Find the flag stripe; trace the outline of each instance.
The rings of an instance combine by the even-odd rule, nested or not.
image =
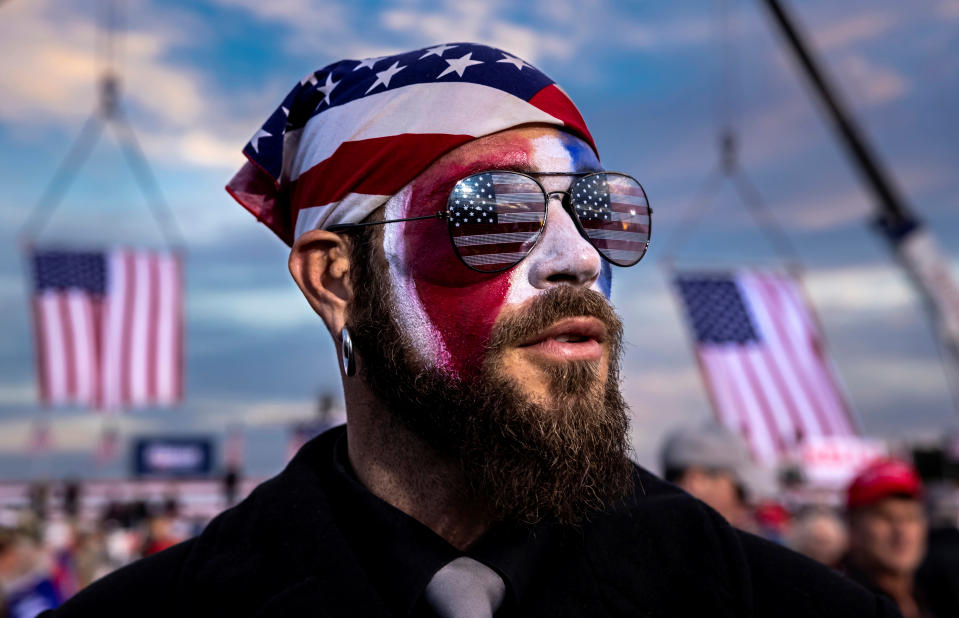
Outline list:
[[[728,374],[728,363],[722,350],[712,347],[700,347],[696,356],[700,359],[700,366],[708,386],[707,390],[712,394],[713,398],[714,409],[721,423],[738,433],[745,434],[749,424],[743,416],[744,406],[740,404],[737,394],[733,391],[732,381]],[[758,459],[758,453],[752,440],[746,440],[754,457]]]
[[[770,371],[774,373],[785,404],[793,418],[794,425],[799,431],[801,436],[824,435],[807,396],[798,383],[794,368],[787,357],[782,324],[775,317],[775,309],[771,302],[765,279],[748,276],[743,276],[739,284],[749,301],[752,316],[757,320],[762,331],[766,336],[767,345],[764,350]]]
[[[76,401],[76,357],[73,331],[69,313],[68,301],[66,295],[60,294],[57,298],[57,313],[60,331],[63,339],[64,396],[65,402],[72,403]]]
[[[795,429],[778,387],[777,381],[768,367],[766,349],[758,346],[746,351],[746,357],[748,370],[753,377],[756,389],[762,401],[765,420],[774,439],[777,451],[782,452],[794,443]]]
[[[91,400],[94,394],[92,369],[93,359],[92,339],[90,329],[87,295],[77,290],[68,290],[64,296],[70,339],[72,343],[73,359],[70,365],[73,369],[74,381],[73,399],[78,402]]]
[[[119,408],[124,398],[121,385],[124,360],[125,321],[127,290],[126,262],[125,253],[121,251],[116,251],[108,255],[107,262],[108,278],[111,282],[111,292],[106,298],[103,334],[103,370],[101,374],[101,381],[104,394],[104,407],[108,409]]]
[[[66,352],[64,348],[65,337],[60,316],[60,299],[59,294],[52,292],[44,292],[38,300],[41,307],[41,321],[45,335],[44,339],[45,347],[45,365],[49,383],[49,402],[54,405],[64,405],[67,401]]]
[[[174,381],[174,375],[178,364],[175,355],[177,332],[177,276],[176,259],[172,256],[163,256],[156,259],[157,266],[158,302],[159,308],[155,331],[157,340],[156,367],[156,399],[162,404],[169,405],[177,399]]]
[[[752,357],[755,352],[755,349],[746,349],[743,354],[737,356],[737,360],[745,380],[742,384],[745,396],[751,400],[751,424],[758,428],[762,428],[762,434],[768,442],[767,449],[763,451],[767,457],[783,450],[783,442],[778,432],[769,401],[765,390],[755,371]]]
[[[319,162],[298,177],[292,185],[292,202],[308,207],[336,202],[346,197],[349,193],[391,195],[396,193],[408,182],[407,178],[417,176],[424,168],[423,163],[419,158],[409,156],[409,152],[425,150],[435,152],[436,156],[472,139],[470,135],[456,134],[406,134],[347,142],[339,146],[333,156]],[[341,183],[331,183],[330,178],[343,179]],[[350,183],[344,182],[349,179],[356,179]]]
[[[147,396],[149,401],[157,401],[157,373],[158,361],[157,332],[159,323],[160,307],[160,289],[158,260],[151,256],[146,256],[147,264],[147,276],[149,288],[149,302],[147,306],[147,361],[146,376]]]
[[[769,349],[786,383],[790,399],[796,406],[804,436],[815,436],[828,435],[828,429],[822,425],[819,413],[800,372],[791,348],[792,344],[786,332],[786,327],[782,320],[777,317],[781,312],[773,289],[773,284],[763,278],[751,278],[747,290],[756,289],[762,301],[761,306],[766,310],[755,312],[764,327],[764,331],[770,344]]]
[[[824,385],[824,393],[828,393],[831,406],[838,425],[843,428],[847,435],[853,436],[858,434],[858,430],[853,420],[850,408],[844,398],[843,392],[829,360],[824,354],[824,347],[817,334],[822,332],[815,314],[810,311],[797,282],[790,282],[786,289],[793,305],[797,307],[803,315],[811,333],[817,335],[811,351],[815,359],[813,366]]]
[[[134,330],[133,326],[134,322],[136,287],[135,256],[131,251],[123,251],[123,275],[125,279],[125,290],[123,312],[122,316],[123,336],[121,343],[122,354],[120,367],[121,383],[121,405],[128,403],[135,403],[133,399],[133,368],[134,358],[132,349]]]
[[[727,350],[727,364],[732,390],[746,422],[745,427],[748,432],[747,436],[754,444],[758,455],[761,460],[768,460],[775,450],[769,435],[769,428],[762,420],[751,385],[743,369],[743,362],[742,355],[737,352]]]
[[[133,256],[133,270],[135,274],[133,290],[133,310],[130,317],[131,323],[131,337],[128,344],[131,356],[130,369],[131,402],[136,406],[144,406],[148,400],[147,385],[147,356],[149,352],[148,343],[148,317],[150,298],[149,270],[145,255],[137,251]]]
[[[825,435],[838,435],[836,428],[823,404],[821,389],[822,385],[818,383],[810,373],[810,359],[807,353],[809,341],[806,329],[808,324],[803,321],[791,305],[788,298],[784,298],[782,286],[770,281],[766,284],[770,292],[778,314],[784,325],[783,330],[786,336],[787,345],[786,349],[791,355],[795,368],[796,375],[804,385],[804,389],[810,400],[820,425]]]

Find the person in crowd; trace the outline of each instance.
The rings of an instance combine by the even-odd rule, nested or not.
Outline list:
[[[849,551],[842,564],[842,569],[852,578],[872,589],[882,592],[894,600],[905,618],[927,618],[935,616],[923,590],[917,586],[915,576],[926,550],[927,522],[922,503],[923,485],[914,467],[903,460],[884,458],[871,463],[858,474],[850,484],[846,493],[846,503],[849,534]]]
[[[796,553],[735,529],[711,508],[629,461],[628,417],[618,378],[623,327],[610,302],[613,266],[633,266],[647,250],[651,212],[642,187],[632,175],[604,171],[593,138],[569,97],[542,72],[504,50],[471,43],[452,43],[383,57],[335,62],[299,81],[244,149],[249,160],[227,187],[232,195],[291,246],[290,273],[334,340],[349,420],[305,444],[283,472],[214,520],[200,536],[135,563],[91,585],[57,610],[54,616],[713,616],[896,616],[889,602]]]
[[[827,506],[812,506],[801,509],[793,519],[793,524],[787,538],[787,543],[789,547],[827,566],[838,569],[841,561],[848,548],[848,534],[845,523],[840,515],[834,508]]]
[[[748,489],[747,484],[751,466],[746,444],[742,438],[717,423],[710,422],[699,426],[682,427],[669,434],[663,444],[660,455],[664,479],[675,484],[713,508],[734,526],[751,531],[755,529],[747,501]]]
[[[0,614],[12,618],[31,618],[44,611],[57,607],[63,599],[55,583],[50,564],[40,546],[36,537],[21,528],[0,527],[0,599],[3,603]]]

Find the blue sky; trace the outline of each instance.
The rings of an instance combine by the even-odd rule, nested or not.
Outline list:
[[[311,416],[316,392],[339,389],[332,344],[286,273],[286,248],[228,197],[222,187],[242,161],[240,149],[297,79],[335,60],[381,55],[449,41],[474,41],[504,47],[552,75],[579,105],[608,168],[630,172],[643,182],[657,211],[652,252],[638,268],[614,272],[613,298],[626,324],[625,392],[634,412],[633,442],[639,461],[655,467],[655,451],[664,432],[677,425],[702,421],[710,413],[681,320],[656,257],[693,195],[716,163],[718,126],[733,121],[741,140],[741,162],[798,249],[806,270],[805,285],[823,323],[834,359],[862,424],[870,434],[895,439],[931,439],[958,425],[928,326],[911,289],[869,223],[871,203],[758,2],[614,2],[610,0],[467,1],[231,0],[184,1],[128,0],[120,68],[125,106],[188,242],[188,392],[181,409],[141,411],[120,418],[123,435],[162,431],[219,433],[231,422],[244,422],[251,470],[266,475],[283,463],[283,422]],[[96,102],[95,1],[8,0],[0,5],[0,391],[0,479],[31,474],[24,452],[36,406],[27,293],[15,234]],[[959,258],[959,146],[959,1],[936,0],[920,3],[809,0],[790,3],[889,170],[954,262]],[[110,135],[96,149],[40,240],[80,243],[161,243],[148,210]],[[727,186],[679,258],[680,265],[775,264],[775,256]],[[56,411],[53,439],[62,455],[49,471],[87,463],[102,420],[83,411]],[[726,48],[720,38],[722,5],[729,16]]]

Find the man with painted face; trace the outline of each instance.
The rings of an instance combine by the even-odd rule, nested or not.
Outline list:
[[[569,98],[544,74],[513,55],[483,45],[456,43],[380,58],[340,61],[307,76],[291,92],[244,149],[249,160],[227,187],[234,197],[292,247],[289,270],[336,343],[349,423],[308,442],[283,472],[212,522],[199,537],[118,572],[67,603],[61,615],[99,615],[147,610],[158,615],[353,616],[893,616],[891,604],[804,558],[731,528],[715,511],[629,462],[627,409],[619,390],[620,322],[610,305],[611,265],[632,266],[645,254],[652,213],[640,184],[630,175],[604,171],[586,125]]]

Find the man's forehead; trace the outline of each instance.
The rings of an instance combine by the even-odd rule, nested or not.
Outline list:
[[[591,147],[583,140],[567,132],[550,127],[533,126],[508,130],[467,143],[451,151],[430,166],[422,175],[423,179],[441,182],[450,178],[459,177],[484,170],[495,169],[511,170],[528,173],[566,171],[577,172],[600,171],[602,168]]]

